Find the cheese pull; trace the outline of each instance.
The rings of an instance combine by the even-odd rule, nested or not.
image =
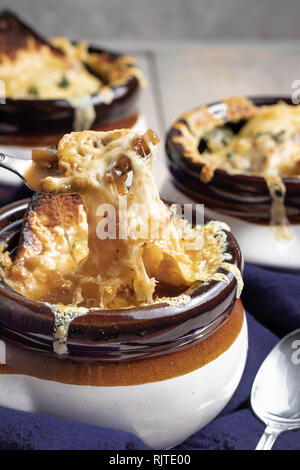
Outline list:
[[[143,134],[127,129],[105,132],[88,131],[67,133],[58,144],[57,149],[37,150],[32,153],[32,163],[26,174],[29,184],[47,193],[56,216],[55,240],[39,217],[35,227],[35,235],[38,242],[38,253],[34,256],[20,257],[8,267],[5,278],[6,282],[17,291],[29,296],[37,295],[39,283],[43,286],[39,290],[44,293],[41,299],[57,299],[61,304],[63,297],[68,304],[86,308],[118,309],[149,304],[160,301],[158,285],[167,284],[181,293],[196,281],[205,282],[211,279],[228,282],[227,272],[232,271],[230,261],[231,255],[227,253],[227,226],[216,222],[194,227],[178,215],[161,200],[152,173],[152,168],[159,139],[154,131],[149,130]],[[77,206],[81,217],[74,224],[64,219],[64,205],[72,195],[67,193],[76,193],[82,203]],[[55,270],[60,281],[52,285],[51,273]],[[30,289],[33,284],[36,288],[34,293]],[[77,228],[81,219],[81,231]],[[78,249],[77,240],[83,249]],[[83,211],[86,218],[84,224]],[[60,285],[63,292],[59,292]]]

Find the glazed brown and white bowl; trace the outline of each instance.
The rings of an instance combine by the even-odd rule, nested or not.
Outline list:
[[[191,297],[189,303],[177,304],[159,303],[142,307],[119,310],[93,311],[87,315],[76,319],[70,324],[68,340],[68,354],[57,356],[53,351],[54,317],[50,306],[40,302],[30,300],[13,291],[4,282],[0,283],[0,364],[0,405],[27,411],[44,413],[134,433],[142,439],[148,446],[159,449],[174,446],[205,425],[217,415],[227,403],[237,387],[244,368],[247,352],[247,329],[243,306],[237,298],[237,281],[230,271],[228,277],[229,282],[209,281],[201,285],[195,284],[185,294]],[[0,210],[0,241],[5,244],[12,255],[17,245],[23,216],[29,201],[24,199]],[[227,231],[228,252],[232,255],[230,262],[242,270],[242,260],[239,248],[233,236]]]
[[[195,201],[204,204],[209,216],[227,222],[231,228],[240,245],[246,261],[258,264],[286,269],[300,270],[300,258],[294,255],[300,248],[300,178],[282,178],[286,188],[285,206],[287,218],[292,225],[293,235],[292,240],[288,243],[279,243],[270,230],[271,196],[265,180],[262,176],[256,176],[241,174],[231,174],[221,169],[216,169],[213,177],[209,183],[205,183],[200,180],[200,174],[203,164],[193,161],[184,155],[184,150],[181,144],[173,140],[181,132],[174,127],[174,123],[167,134],[166,143],[167,163],[175,185],[179,191],[179,201],[185,202]],[[289,96],[257,96],[248,98],[257,106],[270,105],[283,101],[291,105],[293,104]],[[208,105],[208,109],[215,117],[222,118],[226,115],[226,104],[221,101]],[[227,122],[233,131],[239,131],[245,120],[235,123]],[[199,152],[201,153],[202,142],[199,141]],[[183,122],[180,117],[176,122]]]
[[[58,95],[60,99],[45,99],[41,97],[28,95],[24,98],[18,98],[18,92],[12,96],[1,96],[0,117],[0,151],[14,156],[27,158],[31,156],[31,148],[36,147],[48,147],[56,144],[63,135],[74,130],[82,130],[90,128],[104,131],[119,128],[134,128],[145,131],[145,118],[139,114],[138,103],[139,94],[144,81],[141,72],[135,65],[134,61],[121,54],[90,45],[87,50],[96,59],[102,57],[97,66],[92,69],[87,66],[81,58],[83,64],[91,74],[99,78],[102,85],[96,93],[77,96],[68,94],[63,85]],[[6,65],[17,53],[27,50],[30,57],[30,51],[36,51],[45,46],[51,51],[53,57],[62,56],[64,44],[70,45],[68,40],[63,40],[61,45],[56,46],[38,33],[12,12],[6,10],[0,12],[0,60],[2,68],[0,76],[6,85],[7,75]],[[21,191],[20,182],[16,177],[5,170],[0,169],[0,204],[6,204],[12,200],[16,187]],[[73,46],[86,46],[83,42],[72,42]],[[0,89],[0,94],[5,94],[5,86]],[[23,80],[17,85],[22,88]],[[23,186],[24,198],[26,193]],[[33,55],[33,65],[35,60]]]

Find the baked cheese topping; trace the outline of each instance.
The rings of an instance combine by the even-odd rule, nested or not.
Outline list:
[[[109,104],[113,98],[112,88],[125,83],[133,76],[137,76],[143,86],[145,82],[142,73],[136,66],[133,58],[125,56],[113,59],[106,53],[89,53],[85,41],[73,46],[66,38],[54,38],[51,43],[63,53],[56,53],[46,44],[38,44],[30,37],[27,42],[27,48],[18,50],[13,58],[4,54],[0,54],[0,78],[5,84],[6,97],[16,99],[64,99],[82,97],[96,93],[103,94],[104,103]]]
[[[180,143],[183,147],[185,156],[203,164],[200,176],[201,181],[206,183],[211,180],[216,169],[221,169],[231,174],[240,174],[264,177],[269,188],[273,203],[271,211],[271,225],[287,225],[287,220],[285,216],[284,205],[285,186],[282,180],[283,177],[300,177],[300,106],[294,106],[281,102],[274,105],[256,107],[245,98],[238,97],[224,100],[225,110],[225,118],[218,118],[211,114],[206,106],[185,114],[180,118],[185,122],[177,122],[175,126],[181,134],[173,137],[174,142]],[[247,121],[237,133],[233,132],[230,126],[225,125],[227,121],[237,122],[243,119]]]
[[[126,129],[107,132],[84,131],[65,135],[58,144],[56,162],[51,152],[43,154],[43,158],[37,158],[32,168],[26,176],[30,184],[52,194],[76,192],[80,194],[86,208],[88,229],[88,254],[76,265],[62,274],[73,299],[73,304],[81,307],[124,308],[152,303],[158,301],[155,289],[158,282],[179,288],[191,286],[195,281],[205,282],[212,279],[228,282],[228,278],[220,268],[233,272],[241,289],[242,281],[235,268],[229,261],[231,257],[226,251],[227,247],[226,224],[211,222],[203,226],[192,226],[176,214],[173,207],[169,208],[161,200],[152,175],[152,168],[158,137],[151,129],[142,135]],[[26,293],[27,275],[35,277],[35,271],[28,273],[24,267],[23,278],[13,284],[14,289],[30,296],[30,288]],[[10,275],[8,270],[5,281],[10,284]],[[37,276],[33,282],[39,282]]]

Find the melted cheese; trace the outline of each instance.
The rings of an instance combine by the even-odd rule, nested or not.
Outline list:
[[[81,97],[69,98],[68,101],[74,109],[75,111],[73,126],[73,131],[79,131],[91,128],[96,116],[95,108],[92,103],[91,95],[85,95]]]
[[[54,323],[53,342],[53,349],[56,354],[60,355],[68,353],[67,343],[69,326],[72,321],[77,318],[88,314],[89,310],[85,308],[81,307],[74,308],[73,306],[69,307],[60,305],[54,305],[46,303],[52,311],[55,319]]]
[[[271,106],[264,106],[254,109],[252,115],[237,134],[233,134],[228,128],[224,127],[225,121],[221,119],[216,119],[212,114],[210,120],[206,115],[206,120],[199,121],[199,111],[197,115],[198,119],[195,127],[195,116],[185,116],[187,123],[178,122],[175,126],[182,134],[174,137],[174,141],[183,144],[185,155],[209,167],[212,174],[211,168],[220,168],[232,174],[243,174],[260,176],[273,175],[284,177],[296,176],[300,178],[300,106],[290,106],[284,103],[279,103]],[[199,139],[204,139],[207,147],[201,154],[198,150]],[[238,121],[238,116],[234,117]],[[204,175],[204,180],[208,179]],[[239,119],[243,118],[242,114]]]
[[[151,130],[142,135],[126,129],[107,132],[97,132],[89,131],[67,134],[59,142],[57,150],[57,163],[53,172],[53,154],[49,153],[49,177],[43,173],[39,186],[43,191],[52,193],[79,192],[86,206],[88,229],[88,254],[80,263],[63,273],[63,277],[73,298],[73,304],[86,307],[123,308],[156,302],[155,288],[158,281],[176,287],[190,286],[196,281],[204,282],[212,279],[228,282],[227,275],[217,270],[222,267],[228,271],[230,256],[226,253],[227,241],[225,230],[230,230],[225,224],[211,222],[203,226],[192,227],[189,223],[178,217],[161,200],[152,175],[152,163],[158,138]],[[114,209],[116,233],[113,237],[99,237],[99,224],[107,224],[109,220],[104,213],[100,214],[99,209],[105,203],[105,210]],[[31,183],[38,181],[30,173],[26,176]],[[37,161],[31,170],[34,175],[38,169]],[[126,236],[121,235],[127,226]],[[9,272],[5,281],[10,282]],[[15,282],[14,289],[19,290]],[[131,174],[131,182],[127,182]]]
[[[40,45],[30,38],[27,43],[27,47],[16,52],[15,57],[11,58],[3,54],[0,55],[0,79],[5,83],[6,97],[17,99],[66,99],[80,97],[97,93],[102,94],[104,102],[108,104],[112,102],[113,96],[112,88],[126,83],[132,76],[136,76],[140,81],[141,85],[146,85],[142,73],[136,66],[133,58],[124,55],[114,59],[106,53],[89,53],[86,42],[81,42],[74,46],[65,38],[54,38],[51,43],[63,52],[63,54],[57,54],[46,44]],[[90,72],[88,68],[94,72]]]

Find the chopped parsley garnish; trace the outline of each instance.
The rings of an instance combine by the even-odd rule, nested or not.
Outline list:
[[[28,93],[28,94],[37,96],[39,93],[38,88],[34,86],[30,86],[27,91]]]
[[[60,82],[58,84],[59,87],[63,88],[67,88],[70,84],[70,83],[66,76],[64,75],[63,75]]]
[[[233,157],[233,153],[231,152],[227,152],[226,155],[227,158],[230,159]]]
[[[225,146],[227,146],[229,142],[229,138],[226,136],[225,135],[222,139],[222,144]]]

